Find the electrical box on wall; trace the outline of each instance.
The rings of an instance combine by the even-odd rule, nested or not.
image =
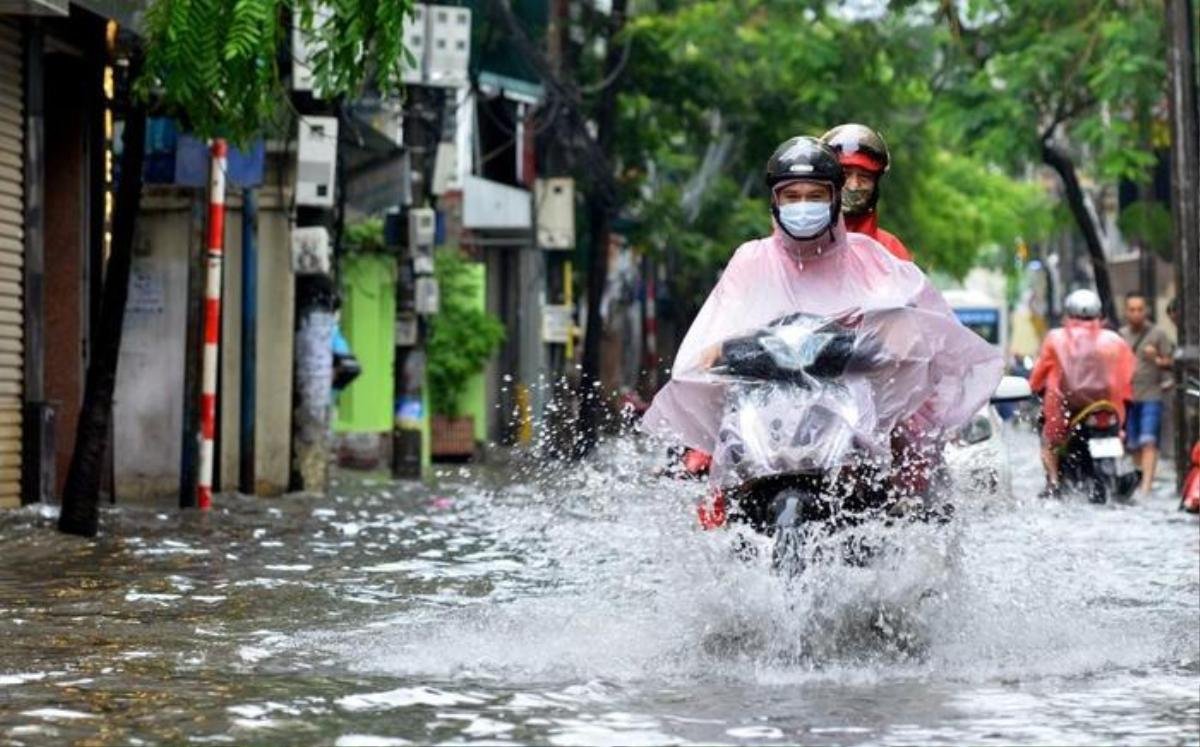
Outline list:
[[[426,81],[429,85],[457,87],[467,85],[471,37],[471,12],[469,8],[441,5],[427,5],[426,9],[427,19],[427,41],[428,47]]]
[[[298,91],[311,91],[313,87],[313,74],[309,64],[309,53],[305,35],[297,24],[292,30],[291,38],[292,58],[292,89]]]
[[[412,56],[411,62],[406,55],[401,61],[403,82],[410,84],[421,84],[424,80],[426,69],[428,28],[427,23],[427,7],[422,4],[413,4],[411,15],[406,15],[402,31],[405,48]]]
[[[435,163],[431,189],[432,194],[440,196],[449,191],[462,189],[458,179],[458,153],[457,144],[450,142],[443,142],[438,144],[435,159]]]
[[[314,80],[312,66],[312,57],[314,49],[314,41],[302,31],[298,23],[294,23],[291,34],[292,70],[292,88],[297,91],[312,91],[314,87]],[[332,11],[321,5],[315,5],[314,10],[314,27],[319,28],[332,17]]]
[[[418,247],[427,246],[431,247],[434,242],[436,226],[436,212],[431,208],[410,208],[408,212],[408,247],[415,252]]]
[[[420,247],[412,257],[413,271],[416,275],[433,275],[435,272],[435,267],[432,247]]]
[[[299,121],[295,202],[298,206],[333,207],[336,172],[338,121],[333,117],[303,116]]]
[[[535,187],[535,197],[538,246],[544,249],[575,249],[575,213],[574,180],[570,178],[548,178],[537,180]]]
[[[436,229],[436,212],[430,208],[409,208],[408,213],[408,246],[412,259],[414,272],[419,275],[429,275],[434,273],[433,252]]]
[[[331,269],[330,237],[327,228],[320,226],[294,228],[291,237],[292,269],[294,273],[302,275],[329,274]]]
[[[415,311],[421,315],[433,315],[438,313],[440,305],[438,284],[435,278],[428,276],[422,276],[415,279]]]

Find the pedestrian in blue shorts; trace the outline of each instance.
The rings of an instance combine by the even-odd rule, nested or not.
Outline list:
[[[1165,331],[1152,324],[1149,318],[1147,298],[1142,293],[1130,292],[1125,299],[1125,325],[1119,332],[1132,349],[1138,361],[1132,382],[1133,400],[1126,419],[1126,446],[1143,475],[1139,493],[1144,498],[1149,494],[1156,469],[1163,411],[1163,395],[1174,383],[1170,372],[1173,362],[1174,344]]]

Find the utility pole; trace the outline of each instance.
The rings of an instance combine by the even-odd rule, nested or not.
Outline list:
[[[291,489],[321,494],[327,491],[331,450],[329,429],[332,383],[332,343],[335,324],[334,308],[337,295],[333,276],[333,243],[329,229],[334,223],[338,118],[329,115],[334,109],[312,96],[297,94],[297,108],[302,114],[298,121],[296,175],[295,180],[296,226],[292,232],[292,267],[296,277],[294,371]]]
[[[1200,436],[1200,425],[1190,418],[1186,398],[1188,375],[1195,375],[1200,361],[1200,114],[1197,109],[1197,93],[1194,16],[1192,0],[1165,0],[1165,12],[1171,141],[1172,238],[1180,319],[1176,360],[1177,385],[1175,406],[1177,419],[1176,458],[1177,488],[1182,489],[1190,447]]]
[[[546,241],[543,235],[544,212],[551,208],[546,198],[568,186],[555,178],[569,175],[566,143],[551,126],[554,122],[535,120],[538,129],[550,131],[538,153],[543,180],[534,187],[534,236],[539,252],[554,247],[544,253],[545,290],[547,307],[543,313],[550,315],[557,331],[566,333],[564,338],[548,340],[547,365],[550,378],[549,405],[544,411],[543,428],[546,435],[542,440],[543,450],[554,456],[566,456],[571,453],[577,422],[577,394],[573,379],[575,321],[574,316],[574,270],[573,259],[576,248],[574,225],[574,185],[570,182],[570,237],[563,241]],[[549,0],[546,40],[546,59],[551,74],[560,80],[569,77],[566,72],[571,66],[569,23],[569,0]],[[552,111],[545,116],[556,117],[559,113]]]
[[[431,292],[432,253],[434,213],[425,206],[429,193],[428,175],[430,155],[436,150],[437,138],[432,136],[437,119],[432,105],[435,100],[434,91],[413,85],[409,90],[404,123],[404,141],[408,163],[406,202],[399,211],[388,216],[386,243],[398,251],[398,266],[395,370],[394,375],[394,410],[391,466],[393,477],[399,479],[421,479],[429,451],[426,434],[429,426],[428,398],[424,390],[426,374],[426,325],[422,317],[436,305],[436,285]]]
[[[257,396],[257,347],[258,291],[257,268],[258,259],[257,244],[257,197],[255,188],[247,186],[243,191],[242,228],[242,275],[241,366],[239,448],[239,489],[243,494],[252,495],[256,493],[255,463]]]

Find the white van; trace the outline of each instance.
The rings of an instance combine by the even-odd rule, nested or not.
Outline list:
[[[996,408],[992,403],[984,406],[960,432],[946,451],[947,464],[957,479],[981,492],[1011,497],[1012,486],[1009,449],[1002,435],[1002,423]],[[961,323],[974,331],[1000,351],[1008,364],[1008,314],[1006,305],[979,291],[956,289],[944,291],[943,295]],[[1000,400],[1017,399],[1028,394],[1028,382],[1014,377],[1005,377],[997,393]]]
[[[995,300],[983,293],[972,290],[955,289],[942,292],[944,297],[961,323],[974,331],[990,343],[997,347],[1004,356],[1007,364],[1008,358],[1009,323],[1007,306],[1003,302]]]

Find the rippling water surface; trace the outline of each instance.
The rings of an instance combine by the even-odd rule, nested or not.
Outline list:
[[[677,743],[1075,743],[1200,744],[1200,533],[1196,518],[1177,512],[1168,491],[1141,506],[1097,507],[1078,502],[1042,503],[1031,497],[1041,484],[1033,436],[1016,432],[1012,440],[1017,498],[958,494],[959,513],[950,528],[910,527],[885,531],[889,553],[869,569],[818,565],[801,583],[785,584],[759,563],[732,562],[728,534],[698,532],[692,508],[696,487],[651,477],[655,459],[630,440],[616,444],[589,466],[449,469],[432,489],[344,475],[333,498],[223,499],[209,516],[130,506],[105,513],[102,539],[91,543],[55,533],[52,509],[0,513],[0,742],[15,744],[301,744],[384,745],[418,743],[672,744]]]

